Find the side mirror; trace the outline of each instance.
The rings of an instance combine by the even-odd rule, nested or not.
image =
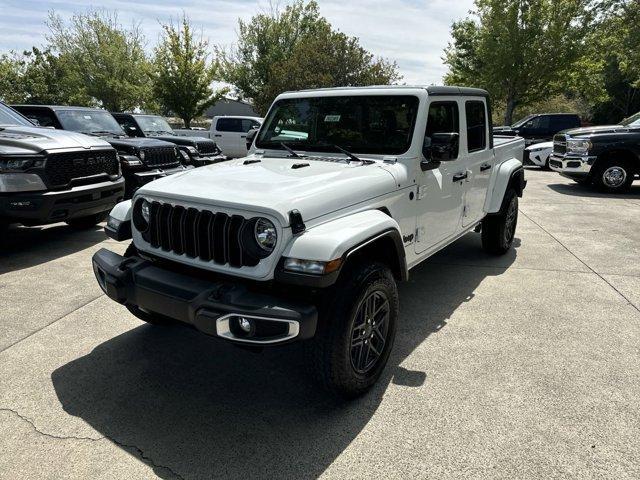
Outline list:
[[[432,148],[431,146],[432,154],[432,158],[440,162],[454,160],[458,157],[459,143],[459,134],[455,131],[450,133],[435,133],[431,135]]]
[[[257,134],[259,130],[260,129],[255,127],[248,131],[247,133],[246,140],[247,150],[249,150],[250,149]]]
[[[431,170],[437,168],[440,164],[440,162],[433,159],[432,141],[431,137],[425,136],[422,149],[423,158],[420,163],[421,170],[426,171]]]

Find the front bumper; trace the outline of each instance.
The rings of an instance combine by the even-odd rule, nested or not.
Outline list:
[[[561,174],[570,178],[583,178],[589,176],[593,165],[598,157],[595,156],[570,154],[560,155],[555,153],[550,156],[549,165],[551,169]]]
[[[315,306],[310,303],[289,300],[273,294],[250,291],[248,286],[233,280],[207,280],[180,272],[173,271],[140,257],[124,257],[102,248],[93,257],[93,267],[96,278],[102,289],[110,298],[123,305],[136,306],[146,312],[155,312],[193,326],[204,333],[238,343],[260,345],[282,344],[310,338],[315,335],[318,314]],[[240,334],[232,323],[239,318],[248,318],[256,325],[254,336],[248,337]]]
[[[110,181],[74,187],[63,191],[55,191],[12,193],[0,195],[0,217],[28,225],[39,225],[58,222],[87,216],[108,211],[124,198],[125,184],[124,178],[114,181]]]

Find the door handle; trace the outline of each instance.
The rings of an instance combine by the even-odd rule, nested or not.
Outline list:
[[[222,137],[222,135],[220,134],[216,134],[213,136],[218,137]]]
[[[480,171],[483,172],[491,169],[492,167],[492,165],[488,164],[482,164],[480,167]]]
[[[454,183],[457,182],[462,181],[468,178],[468,172],[464,172],[464,173],[455,174],[453,177],[453,181]]]
[[[248,135],[242,135],[239,137],[244,138],[248,137],[246,136]]]

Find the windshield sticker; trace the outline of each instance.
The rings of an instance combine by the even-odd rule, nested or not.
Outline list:
[[[89,115],[84,115],[83,118],[89,120],[91,120],[92,117]]]
[[[336,123],[340,121],[341,117],[341,115],[326,115],[324,121],[327,123],[331,122],[332,123]]]

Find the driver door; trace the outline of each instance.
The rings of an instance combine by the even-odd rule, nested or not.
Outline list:
[[[417,255],[424,252],[456,234],[459,228],[463,210],[464,178],[458,180],[466,174],[465,159],[459,144],[460,124],[460,105],[456,98],[447,99],[437,99],[429,104],[428,117],[425,135],[425,142],[433,159],[422,158],[417,177],[418,188],[417,193],[417,238],[414,244]],[[448,136],[453,138],[457,137],[457,142],[451,146],[442,144],[439,138]],[[448,152],[445,161],[443,153],[446,149]]]

